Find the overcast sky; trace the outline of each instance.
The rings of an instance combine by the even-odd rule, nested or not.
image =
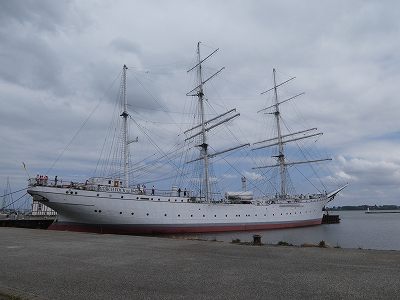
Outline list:
[[[30,176],[50,170],[49,175],[77,176],[90,175],[97,162],[102,133],[107,127],[105,114],[115,97],[112,87],[116,85],[123,63],[129,66],[128,78],[133,82],[128,93],[129,104],[146,121],[157,121],[167,130],[159,135],[168,137],[167,148],[179,138],[167,124],[183,120],[177,112],[191,100],[184,95],[192,88],[193,80],[186,72],[194,63],[196,43],[201,40],[205,54],[216,48],[221,48],[208,64],[210,72],[225,66],[223,73],[206,88],[222,102],[214,105],[221,113],[234,106],[241,114],[241,132],[248,132],[248,137],[256,137],[260,132],[253,132],[256,112],[267,105],[266,98],[259,94],[272,86],[271,68],[277,68],[279,82],[296,75],[296,81],[288,87],[287,95],[306,92],[296,103],[296,107],[310,126],[319,128],[324,134],[321,140],[324,151],[334,158],[330,164],[331,176],[341,182],[350,182],[349,186],[332,205],[400,204],[400,118],[399,84],[400,80],[400,3],[396,1],[148,1],[88,1],[2,0],[0,4],[0,179],[1,195],[9,177],[13,190],[25,187],[28,175],[22,167],[24,161]],[[79,134],[64,153],[65,148],[92,112],[91,120]],[[94,110],[100,104],[104,109]]]

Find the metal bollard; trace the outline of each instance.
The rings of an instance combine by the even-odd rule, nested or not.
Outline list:
[[[261,235],[255,234],[257,235],[253,235],[253,245],[261,245]]]

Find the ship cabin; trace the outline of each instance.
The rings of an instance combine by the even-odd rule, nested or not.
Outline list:
[[[122,187],[123,185],[123,183],[121,179],[115,178],[110,178],[96,177],[92,177],[87,181],[87,185],[92,186],[99,186],[118,187]]]

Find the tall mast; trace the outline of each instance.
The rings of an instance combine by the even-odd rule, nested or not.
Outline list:
[[[198,61],[196,65],[186,72],[190,72],[195,69],[197,70],[198,85],[185,95],[190,96],[197,97],[199,106],[199,124],[185,131],[184,133],[190,135],[184,140],[186,141],[191,140],[196,137],[200,136],[201,144],[196,146],[200,147],[200,157],[187,162],[185,163],[191,163],[196,161],[203,160],[204,166],[204,175],[202,179],[202,185],[201,190],[202,196],[204,195],[206,202],[210,202],[212,193],[209,178],[209,159],[221,154],[244,147],[249,146],[249,144],[243,144],[238,146],[212,153],[208,152],[207,132],[214,128],[223,124],[239,116],[241,114],[236,113],[236,109],[232,109],[215,117],[205,121],[204,100],[204,93],[203,88],[204,84],[221,72],[225,68],[222,68],[203,81],[202,67],[202,63],[216,53],[219,49],[214,50],[211,54],[202,59],[200,53],[200,42],[197,43],[197,55]]]
[[[203,89],[203,84],[201,59],[200,50],[200,42],[198,42],[197,47],[198,60],[198,64],[197,73],[199,82],[197,95],[198,97],[200,112],[199,110],[201,128],[201,132],[202,142],[200,146],[201,148],[201,157],[203,158],[204,166],[204,178],[203,183],[205,200],[208,202],[210,193],[209,180],[208,156],[208,147],[206,133],[204,113],[204,102],[203,98],[204,94]]]
[[[281,101],[279,101],[277,88],[296,78],[296,76],[278,84],[276,82],[276,70],[273,68],[273,73],[274,87],[262,92],[261,95],[269,92],[273,90],[274,92],[274,104],[258,111],[258,113],[274,109],[270,114],[274,114],[277,128],[277,137],[270,138],[265,140],[253,143],[253,145],[262,144],[252,149],[253,150],[258,150],[274,146],[278,146],[278,155],[272,156],[278,159],[278,164],[253,167],[252,169],[258,169],[274,167],[280,167],[280,183],[281,187],[280,192],[280,197],[285,199],[287,191],[287,166],[301,164],[323,162],[321,161],[332,160],[329,158],[299,161],[285,162],[284,145],[287,143],[293,142],[321,135],[323,133],[311,133],[311,131],[317,130],[317,128],[313,128],[290,133],[282,135],[282,132],[280,122],[280,113],[279,106],[304,94],[303,92]]]
[[[275,109],[274,114],[276,121],[277,128],[277,132],[278,136],[277,135],[278,151],[279,151],[278,156],[277,156],[280,168],[281,190],[281,197],[285,197],[283,196],[286,195],[286,169],[285,162],[284,149],[283,145],[282,138],[280,123],[280,115],[278,97],[276,79],[276,71],[274,67],[273,72],[274,85],[275,105]]]
[[[123,147],[124,169],[124,187],[128,187],[129,185],[129,175],[128,171],[129,159],[128,136],[128,127],[127,120],[129,115],[127,111],[127,107],[126,86],[126,70],[128,69],[126,65],[123,66],[122,83],[122,93],[123,107],[124,111],[119,115],[123,117]]]

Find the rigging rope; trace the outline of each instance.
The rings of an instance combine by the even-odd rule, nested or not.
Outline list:
[[[7,205],[2,208],[3,209],[8,207],[12,205],[18,201],[25,196],[29,194],[26,193],[20,197]]]
[[[99,101],[95,107],[90,113],[84,121],[80,127],[63,150],[61,152],[53,163],[47,171],[46,174],[47,174],[52,170],[55,165],[60,159],[65,152],[69,147],[80,132],[89,120],[105,98],[105,96],[106,92],[104,92],[103,96]],[[122,71],[118,74],[118,75],[113,81],[107,90],[107,91],[111,89],[115,82],[119,77]]]
[[[27,190],[29,188],[25,188],[12,192],[2,195],[0,197],[5,197],[9,195],[16,194],[14,193],[20,192],[24,190]]]

